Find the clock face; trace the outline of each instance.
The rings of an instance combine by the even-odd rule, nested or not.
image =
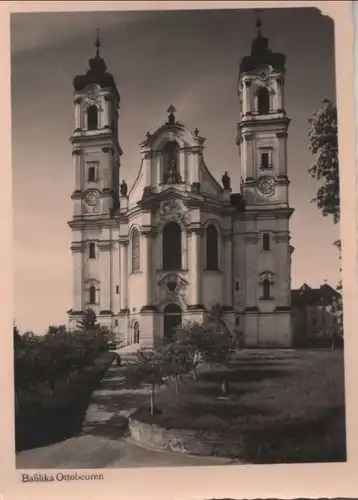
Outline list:
[[[96,190],[93,189],[91,190],[86,191],[85,196],[85,202],[90,206],[94,206],[97,204],[99,196],[99,192]]]
[[[270,196],[274,194],[275,190],[275,184],[274,180],[270,177],[264,177],[259,179],[258,184],[258,188],[259,192],[266,196]]]

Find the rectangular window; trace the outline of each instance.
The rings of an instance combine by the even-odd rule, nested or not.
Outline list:
[[[119,285],[116,285],[116,294],[119,294]]]
[[[96,246],[94,242],[90,242],[89,247],[89,258],[91,259],[95,259],[96,257]]]
[[[263,233],[262,238],[262,247],[263,251],[270,251],[270,234],[268,233]]]
[[[90,182],[96,182],[98,179],[98,163],[96,162],[88,162],[87,165],[87,181]]]
[[[260,168],[263,169],[271,169],[272,167],[272,150],[270,149],[264,149],[260,151]]]

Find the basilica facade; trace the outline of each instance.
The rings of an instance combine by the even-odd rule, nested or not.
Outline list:
[[[73,305],[68,312],[70,328],[74,328],[86,309],[93,308],[100,323],[111,328],[122,342],[150,347],[166,340],[172,335],[174,327],[187,321],[202,321],[213,305],[220,304],[228,329],[240,331],[245,345],[249,347],[290,347],[292,340],[291,317],[291,254],[289,220],[292,213],[288,197],[289,181],[287,173],[287,133],[290,120],[286,114],[284,98],[285,56],[271,51],[258,25],[257,37],[252,42],[251,53],[241,60],[238,83],[238,98],[233,95],[233,105],[237,102],[239,119],[237,129],[238,162],[241,170],[240,192],[233,193],[229,175],[224,171],[220,183],[214,178],[205,162],[205,140],[197,129],[191,130],[178,121],[174,106],[169,106],[167,120],[154,132],[148,133],[140,145],[138,174],[130,187],[121,176],[120,164],[122,151],[118,141],[120,98],[115,82],[99,52],[99,40],[96,55],[89,61],[90,67],[86,74],[74,78],[75,129],[71,138],[74,162],[73,216],[69,224],[72,231],[73,285]]]

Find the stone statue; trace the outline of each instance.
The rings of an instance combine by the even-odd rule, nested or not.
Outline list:
[[[123,197],[127,196],[128,190],[128,186],[124,179],[120,186],[120,192],[122,197],[123,195]]]
[[[226,170],[224,174],[222,177],[222,182],[224,190],[230,190],[231,188],[231,181],[229,176]]]

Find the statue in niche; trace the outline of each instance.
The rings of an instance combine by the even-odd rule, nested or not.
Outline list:
[[[224,190],[230,190],[231,188],[231,180],[226,170],[224,174],[222,177],[222,183]]]
[[[179,146],[176,141],[171,141],[166,144],[163,150],[164,170],[164,174],[163,179],[165,184],[174,184],[180,182],[180,175],[178,169],[178,164]]]
[[[128,186],[124,179],[120,186],[120,192],[121,196],[126,197],[128,192]]]

